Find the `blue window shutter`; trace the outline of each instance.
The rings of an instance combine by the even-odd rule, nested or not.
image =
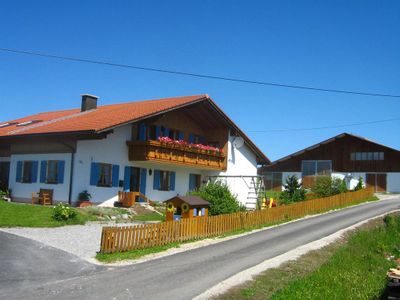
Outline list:
[[[155,138],[158,139],[161,135],[161,126],[157,125],[155,128]]]
[[[189,141],[188,139],[189,143],[194,143],[194,135],[193,134],[189,134]]]
[[[176,176],[175,172],[172,172],[171,170],[170,175],[170,191],[174,191],[175,189],[175,176],[176,178],[175,174]]]
[[[124,191],[130,191],[130,185],[131,171],[131,167],[127,166],[125,166],[124,173]]]
[[[64,180],[64,173],[65,165],[65,161],[61,160],[59,162],[58,160],[57,166],[58,170],[56,171],[58,172],[57,175],[57,183],[62,184]]]
[[[141,168],[140,171],[140,184],[139,188],[140,192],[144,195],[146,194],[146,183],[147,169],[145,168]],[[144,199],[139,199],[142,201],[144,201]]]
[[[32,183],[36,183],[37,179],[38,169],[38,161],[33,161],[32,164],[32,168],[31,181]]]
[[[178,135],[178,139],[181,140],[185,139],[184,138],[184,133],[181,131],[179,131]]]
[[[146,128],[145,124],[141,123],[140,125],[139,123],[139,140],[143,141],[146,140]]]
[[[169,135],[170,129],[168,128],[164,128],[164,131],[163,136],[168,137]]]
[[[200,144],[201,144],[205,145],[205,138],[202,136],[200,136],[199,140]]]
[[[119,183],[119,165],[112,165],[112,186],[114,187],[118,187]]]
[[[194,208],[193,211],[193,216],[197,216],[197,208]]]
[[[196,175],[194,174],[189,174],[189,191],[192,191],[196,189]]]
[[[46,181],[47,164],[47,161],[41,161],[40,174],[40,183],[45,183]]]
[[[99,164],[94,162],[92,162],[91,165],[90,183],[90,185],[96,186],[98,182],[99,176]]]
[[[201,211],[201,215],[204,216],[205,214],[205,208],[202,208]]]
[[[154,175],[153,182],[153,189],[156,190],[160,189],[160,171],[158,170],[154,170],[153,175],[154,173],[153,177]]]
[[[16,179],[16,182],[22,182],[22,168],[23,162],[21,161],[17,161]]]

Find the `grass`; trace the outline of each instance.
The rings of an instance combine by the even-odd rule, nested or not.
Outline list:
[[[95,218],[77,209],[77,216],[74,218],[67,221],[57,221],[53,219],[53,207],[36,205],[17,203],[11,203],[4,201],[0,201],[0,227],[57,227],[67,225],[83,224],[88,221],[95,220]]]
[[[165,251],[171,248],[179,248],[179,246],[183,243],[180,243],[176,242],[161,246],[157,246],[148,248],[129,251],[124,252],[110,253],[99,253],[96,255],[96,259],[102,262],[106,263],[110,263],[123,260],[132,260],[146,255]]]
[[[386,282],[386,271],[395,265],[394,261],[386,258],[392,255],[397,259],[400,255],[400,214],[386,216],[385,222],[376,219],[355,232],[348,235],[344,240],[307,254],[296,260],[287,263],[278,268],[268,270],[254,280],[232,290],[225,294],[218,297],[218,299],[271,299],[275,300],[286,299],[379,299],[384,293]]]
[[[158,214],[160,213],[152,212],[154,213],[150,213],[141,215],[134,216],[133,215],[132,220],[137,221],[165,221],[165,216],[163,215]]]

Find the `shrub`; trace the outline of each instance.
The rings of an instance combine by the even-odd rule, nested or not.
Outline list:
[[[67,204],[59,203],[58,205],[54,207],[53,214],[53,218],[58,221],[67,221],[67,220],[75,218],[77,215],[77,214],[76,210],[72,208],[68,205]]]
[[[9,199],[10,195],[9,191],[7,190],[0,190],[0,200],[8,201],[7,200]]]
[[[206,185],[204,185],[197,190],[190,192],[190,195],[195,195],[199,196],[210,203],[209,212],[210,215],[215,215],[232,213],[246,209],[238,201],[236,195],[232,194],[229,188],[226,184],[219,181],[211,182]]]
[[[81,194],[80,192],[78,196],[78,200],[83,201],[89,201],[91,198],[92,197],[90,193],[86,190],[82,191]]]
[[[363,178],[360,176],[358,180],[358,182],[356,186],[355,186],[353,190],[356,191],[360,190],[364,188]]]
[[[326,197],[341,193],[343,193],[347,191],[347,186],[345,181],[346,180],[335,177],[333,180],[331,176],[318,176],[316,179],[315,183],[312,187],[311,189],[313,193],[314,193],[319,197]]]
[[[291,203],[305,200],[306,196],[305,197],[306,191],[302,187],[301,182],[300,184],[296,175],[293,175],[286,178],[286,182],[284,186],[284,191],[280,194],[279,198],[281,203],[283,204],[287,204]]]

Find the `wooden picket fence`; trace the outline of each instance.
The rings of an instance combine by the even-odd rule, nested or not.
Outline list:
[[[242,229],[248,229],[302,217],[307,215],[326,211],[346,205],[360,203],[365,199],[373,196],[373,189],[365,189],[355,192],[349,192],[323,198],[304,201],[289,205],[281,206],[269,209],[235,213],[208,217],[199,217],[177,221],[172,221],[160,223],[129,226],[125,226],[103,227],[100,249],[100,253],[113,253],[164,245],[175,242],[180,242],[218,236],[227,233]]]

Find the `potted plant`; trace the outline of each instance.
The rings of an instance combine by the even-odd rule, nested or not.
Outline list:
[[[92,197],[90,193],[86,190],[85,190],[80,193],[79,193],[78,197],[79,203],[79,207],[91,206],[93,204],[90,201],[90,200]]]

